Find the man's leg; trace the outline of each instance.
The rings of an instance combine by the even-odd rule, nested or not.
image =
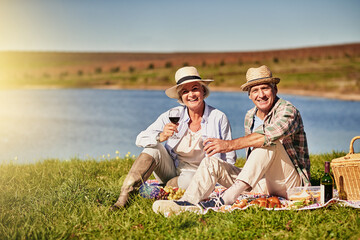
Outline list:
[[[231,186],[241,170],[233,165],[215,157],[208,157],[203,159],[197,170],[194,175],[190,184],[186,190],[182,198],[178,201],[161,200],[155,201],[152,208],[155,213],[176,213],[184,211],[202,211],[203,206],[197,205],[200,201],[207,198],[211,194],[214,189],[217,182],[226,187]]]
[[[200,201],[209,197],[209,196],[215,188],[217,182],[225,187],[229,187],[233,184],[241,169],[234,166],[218,158],[214,157],[207,157],[203,159],[192,180],[180,201],[187,201],[193,204],[196,204]]]
[[[275,195],[287,198],[286,190],[290,188],[301,185],[301,179],[286,152],[282,144],[278,141],[277,141],[275,146],[257,148],[252,151],[243,168],[236,180],[236,184],[225,192],[223,197],[227,204],[232,201],[234,202],[237,198],[244,190],[244,186],[241,182],[246,184],[255,191],[261,193]]]

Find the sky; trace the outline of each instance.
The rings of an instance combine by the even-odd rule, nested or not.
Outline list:
[[[0,51],[65,51],[88,52],[191,52],[256,51],[330,45],[360,42],[360,0],[304,0],[300,1],[278,0],[258,0],[254,1],[246,0],[184,0],[178,1],[170,0],[17,0],[0,0]]]

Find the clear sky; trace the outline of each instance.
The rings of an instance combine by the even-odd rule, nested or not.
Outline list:
[[[0,50],[80,51],[153,52],[210,51],[246,51],[280,49],[360,42],[360,0],[354,0],[255,0],[202,0],[117,0],[0,0]]]

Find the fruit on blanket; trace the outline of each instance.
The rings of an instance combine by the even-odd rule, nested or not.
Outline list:
[[[167,200],[167,196],[170,194],[168,192],[164,192],[166,191],[162,188],[160,188],[160,192],[156,199],[159,200]]]
[[[179,188],[175,188],[169,186],[165,187],[165,191],[169,191],[168,200],[176,200],[180,199],[183,195],[185,191],[184,189]]]
[[[184,189],[174,187],[174,188],[170,186],[165,186],[164,188],[160,188],[160,192],[157,198],[157,200],[176,200],[180,199],[183,195],[185,191]]]
[[[158,185],[156,185],[144,183],[140,186],[139,191],[140,196],[144,198],[153,199],[157,198],[160,192],[160,189]]]

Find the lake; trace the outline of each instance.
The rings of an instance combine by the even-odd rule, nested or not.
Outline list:
[[[138,155],[142,149],[135,146],[135,141],[137,134],[148,126],[163,112],[170,108],[179,105],[176,101],[167,97],[163,91],[127,90],[71,89],[58,89],[54,90],[0,90],[0,162],[14,161],[20,163],[30,163],[49,158],[56,158],[64,160],[76,157],[83,159],[94,158],[99,160],[111,158],[118,156],[123,157],[129,152],[133,155]],[[291,102],[300,110],[303,120],[308,139],[309,150],[311,154],[325,153],[335,151],[349,151],[349,144],[352,137],[360,135],[360,102],[336,100],[279,94],[279,96]],[[243,124],[246,111],[254,105],[245,92],[212,92],[206,102],[227,114],[232,126],[233,137],[244,136]],[[355,151],[359,152],[360,140],[355,143]],[[245,150],[238,150],[238,156],[245,156]]]

